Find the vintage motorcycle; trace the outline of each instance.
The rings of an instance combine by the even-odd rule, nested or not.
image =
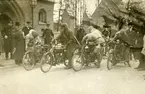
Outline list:
[[[92,63],[96,66],[99,67],[97,66],[101,63],[103,55],[103,46],[102,48],[100,44],[96,44],[93,42],[87,42],[87,43],[82,46],[82,47],[75,50],[74,53],[72,60],[72,64],[71,64],[74,71],[78,71],[82,69],[84,67],[82,66],[87,66],[91,63]],[[95,50],[95,54],[94,52]]]
[[[26,52],[23,57],[22,61],[23,63],[22,64],[24,68],[24,69],[28,71],[33,69],[36,64],[36,63],[40,63],[40,61],[44,53],[48,50],[49,46],[50,45],[46,45],[36,44],[36,45],[29,47],[28,47]]]
[[[131,66],[131,65],[129,61],[130,59],[130,55],[131,57],[130,53],[130,49],[129,45],[123,42],[120,41],[122,40],[117,40],[115,41],[114,41],[110,43],[109,44],[110,48],[109,46],[109,49],[107,57],[107,66],[108,70],[111,70],[116,64],[120,63],[124,63],[124,64],[129,66],[130,68]]]
[[[53,66],[61,64],[64,64],[67,68],[68,66],[68,60],[66,56],[66,46],[65,46],[61,44],[54,44],[50,50],[50,51],[47,52],[43,54],[43,56],[41,60],[41,67],[40,67],[42,72],[46,73],[49,72],[49,71],[52,67]]]

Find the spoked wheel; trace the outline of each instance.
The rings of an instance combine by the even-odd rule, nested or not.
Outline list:
[[[40,67],[42,72],[46,73],[49,72],[52,67],[53,63],[53,55],[50,53],[45,53],[42,58],[41,61],[41,66]]]
[[[113,57],[113,53],[111,52],[109,52],[107,58],[107,66],[108,70],[111,70],[113,67],[113,62],[112,64]]]
[[[24,69],[28,71],[32,70],[34,68],[35,64],[35,59],[33,53],[34,52],[26,52],[25,55],[24,55],[22,60]]]
[[[76,50],[75,50],[72,60],[72,67],[74,71],[80,71],[82,68],[84,64],[83,65],[83,60],[81,56],[81,51],[80,53],[78,49]]]

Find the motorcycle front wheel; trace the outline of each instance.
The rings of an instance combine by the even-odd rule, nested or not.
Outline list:
[[[45,73],[49,72],[53,65],[53,55],[50,53],[45,53],[42,57],[40,63],[41,63],[40,67],[42,72]]]
[[[33,69],[35,65],[35,59],[33,53],[34,52],[29,51],[31,52],[26,52],[24,56],[23,57],[22,62],[22,66],[23,66],[25,70],[29,71]]]
[[[72,64],[71,65],[74,71],[80,71],[83,67],[84,63],[83,65],[83,59],[81,55],[81,51],[80,53],[78,49],[76,51],[75,49],[72,59]]]

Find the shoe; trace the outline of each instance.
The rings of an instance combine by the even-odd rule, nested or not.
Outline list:
[[[23,64],[21,63],[16,64],[20,66]]]
[[[138,71],[145,71],[145,68],[139,68]]]
[[[66,67],[66,69],[71,69],[70,65],[69,67]]]
[[[135,67],[137,68],[133,68],[136,69],[140,69],[142,67]]]
[[[8,58],[4,59],[7,60],[8,60]]]
[[[0,67],[4,67],[5,66],[0,64]]]
[[[97,65],[99,66],[95,66],[98,68],[100,68],[100,65]]]
[[[96,67],[99,68],[100,68],[100,64],[96,63]]]

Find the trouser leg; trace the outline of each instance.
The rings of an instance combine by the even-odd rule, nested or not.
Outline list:
[[[75,50],[75,45],[77,44],[73,43],[71,43],[67,46],[66,51],[67,49],[67,55],[69,62],[69,68],[71,68],[71,64],[73,55],[73,53]]]
[[[13,55],[11,51],[10,53],[10,59],[14,58],[13,57]]]
[[[5,57],[7,60],[9,56],[9,52],[5,52]]]

